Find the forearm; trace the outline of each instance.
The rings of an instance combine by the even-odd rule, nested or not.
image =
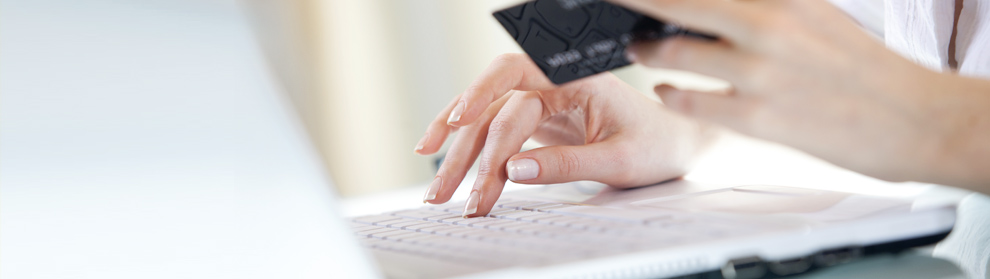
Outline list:
[[[953,74],[940,74],[939,78],[945,83],[944,96],[931,100],[929,116],[940,119],[933,131],[937,140],[935,158],[926,164],[932,168],[922,173],[928,173],[927,182],[956,186],[984,193],[990,193],[990,81],[965,77]]]

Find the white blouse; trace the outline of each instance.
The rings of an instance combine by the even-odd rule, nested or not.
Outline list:
[[[935,70],[944,71],[949,69],[949,48],[954,22],[955,0],[832,0],[833,3],[844,10],[867,30],[883,39],[889,48],[918,63]],[[955,56],[960,74],[975,77],[990,78],[990,0],[964,0],[963,7],[958,21]]]
[[[884,38],[888,47],[929,68],[943,70],[948,68],[949,55],[948,51],[955,18],[955,1],[951,0],[886,0],[884,16]],[[990,1],[982,0],[965,0],[958,21],[955,49],[955,59],[958,63],[958,72],[963,75],[990,78]]]

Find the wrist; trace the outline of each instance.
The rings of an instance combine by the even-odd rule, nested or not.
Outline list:
[[[949,73],[938,73],[936,82],[937,88],[930,89],[939,94],[930,99],[925,116],[932,118],[927,144],[932,147],[930,157],[920,162],[926,169],[919,172],[926,175],[922,181],[962,187],[986,193],[990,184],[990,146],[990,109],[990,81],[969,78]]]

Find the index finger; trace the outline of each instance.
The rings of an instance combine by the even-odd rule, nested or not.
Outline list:
[[[658,19],[675,23],[693,30],[709,33],[734,40],[750,37],[751,29],[750,24],[740,24],[750,21],[755,18],[757,10],[754,6],[741,1],[723,0],[607,0],[616,4]]]
[[[511,90],[529,91],[548,90],[556,87],[533,62],[530,58],[522,54],[504,54],[497,57],[489,66],[468,88],[460,97],[447,119],[447,124],[456,127],[464,126],[470,124],[482,114],[490,104]]]
[[[464,217],[470,217],[485,216],[491,211],[501,193],[508,178],[505,167],[509,158],[519,152],[524,142],[536,131],[544,114],[544,105],[539,93],[532,91],[514,93],[488,126],[488,132],[479,162],[479,172],[472,191],[465,204]]]

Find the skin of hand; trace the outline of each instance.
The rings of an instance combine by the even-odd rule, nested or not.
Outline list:
[[[864,32],[841,11],[825,1],[752,0],[748,1],[702,0],[609,0],[615,3],[659,19],[677,23],[687,28],[718,36],[720,41],[706,41],[683,37],[632,45],[627,53],[630,59],[647,66],[691,71],[724,79],[733,84],[727,95],[681,90],[665,85],[656,86],[655,91],[669,108],[690,117],[722,125],[742,133],[792,146],[843,167],[878,178],[894,181],[918,181],[965,187],[990,194],[990,81],[968,78],[951,73],[938,73],[919,66],[893,52]]]
[[[436,153],[451,132],[458,132],[435,178],[424,197],[424,202],[439,204],[448,201],[480,154],[478,177],[465,206],[464,217],[483,216],[490,212],[508,179],[518,183],[543,184],[587,180],[596,181],[617,187],[631,187],[651,184],[679,177],[685,173],[690,163],[711,139],[710,131],[699,123],[664,109],[662,105],[645,97],[610,73],[604,73],[558,86],[551,83],[529,58],[521,54],[506,54],[495,59],[464,93],[455,98],[432,122],[414,151],[422,155]],[[523,143],[530,137],[547,146],[519,153]]]

